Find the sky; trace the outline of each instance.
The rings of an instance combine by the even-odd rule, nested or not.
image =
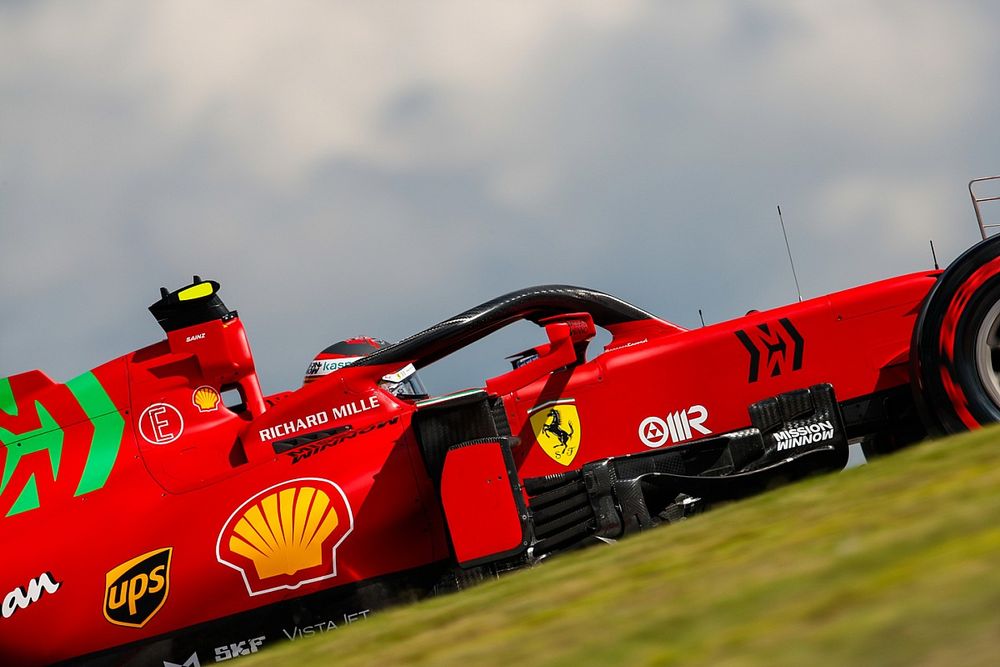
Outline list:
[[[195,274],[222,282],[222,296],[246,324],[265,392],[296,388],[312,355],[333,342],[359,333],[396,340],[495,296],[533,284],[570,283],[607,291],[684,327],[720,321],[796,300],[775,207],[780,203],[804,296],[810,297],[931,266],[929,239],[946,263],[979,238],[966,186],[969,178],[1000,173],[1000,135],[997,131],[1000,4],[987,2],[885,1],[605,2],[568,1],[432,2],[0,2],[0,377],[39,367],[61,381],[164,336],[146,309],[161,287],[180,288]],[[425,371],[432,392],[474,386],[505,369],[503,357],[542,340],[542,332],[526,324]]]

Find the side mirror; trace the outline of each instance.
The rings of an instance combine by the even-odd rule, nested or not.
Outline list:
[[[487,391],[495,395],[503,395],[511,393],[559,369],[574,363],[579,359],[578,346],[592,338],[595,332],[593,320],[588,314],[573,314],[566,316],[556,316],[542,321],[549,343],[534,348],[538,358],[502,375],[487,380],[485,384]]]

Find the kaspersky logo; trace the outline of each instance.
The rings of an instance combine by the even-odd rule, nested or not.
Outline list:
[[[217,543],[217,558],[219,562],[240,572],[250,595],[254,596],[285,589],[293,590],[303,585],[337,577],[336,550],[353,530],[353,515],[346,496],[340,487],[329,480],[316,478],[301,478],[277,484],[255,495],[236,509],[222,528]]]
[[[169,593],[170,567],[172,548],[168,547],[152,551],[132,559],[114,568],[106,574],[106,586],[104,604],[104,615],[109,622],[126,627],[141,628],[163,607]]]
[[[541,405],[529,412],[530,422],[536,440],[541,448],[548,456],[561,465],[568,466],[574,459],[579,449],[582,435],[579,415],[574,399],[563,399]]]

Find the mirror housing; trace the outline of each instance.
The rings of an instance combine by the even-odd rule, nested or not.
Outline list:
[[[549,342],[533,349],[538,358],[530,361],[507,373],[487,380],[485,386],[488,392],[494,395],[503,395],[511,393],[559,369],[583,361],[587,343],[597,334],[592,316],[588,313],[571,313],[558,315],[540,320],[539,324],[543,325]]]

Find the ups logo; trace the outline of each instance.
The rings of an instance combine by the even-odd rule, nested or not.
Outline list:
[[[132,559],[116,567],[106,574],[106,586],[104,604],[104,614],[108,621],[114,624],[128,627],[141,628],[163,607],[169,591],[170,563],[172,548],[168,547],[152,551]]]

